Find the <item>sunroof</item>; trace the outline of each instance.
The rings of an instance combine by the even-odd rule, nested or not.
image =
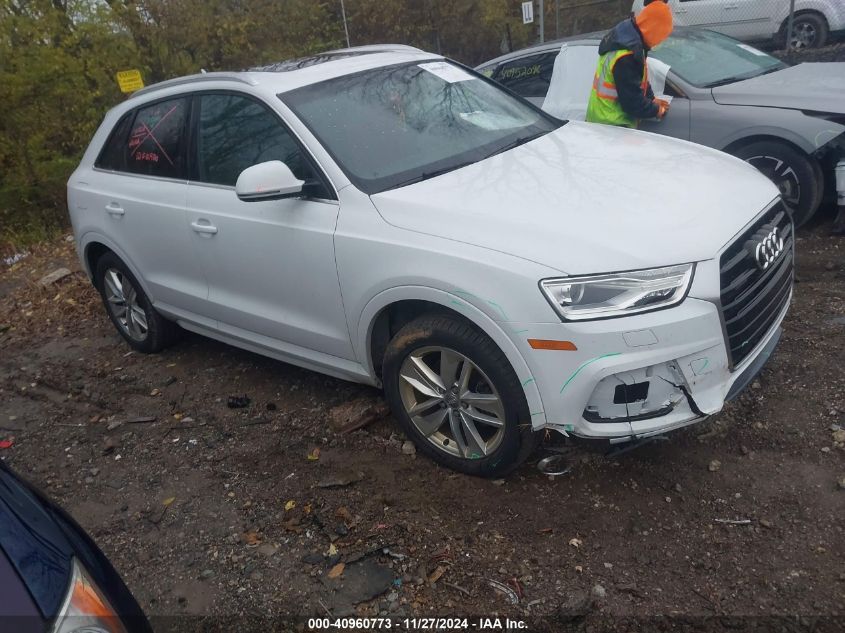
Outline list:
[[[317,55],[278,62],[262,66],[250,67],[246,70],[253,72],[285,72],[292,71],[344,58],[364,55],[379,52],[375,50],[368,51],[351,51],[324,53]]]

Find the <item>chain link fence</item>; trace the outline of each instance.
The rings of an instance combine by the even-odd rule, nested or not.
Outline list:
[[[845,4],[839,0],[824,2],[811,2],[807,0],[667,0],[673,14],[676,25],[711,29],[740,40],[756,44],[764,48],[782,50],[797,50],[817,48],[828,44],[835,32],[845,29]],[[539,39],[539,15],[543,16],[542,40],[546,41],[609,29],[621,20],[642,9],[644,3],[662,0],[534,0]]]

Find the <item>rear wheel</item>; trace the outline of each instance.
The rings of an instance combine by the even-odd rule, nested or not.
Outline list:
[[[737,148],[732,153],[755,167],[770,179],[778,188],[785,203],[791,212],[796,226],[804,225],[816,212],[821,202],[823,192],[822,184],[817,177],[819,172],[814,166],[811,158],[789,145],[775,141],[757,141]]]
[[[522,389],[507,359],[491,339],[460,319],[447,315],[421,316],[404,326],[388,344],[383,367],[385,392],[396,420],[421,453],[454,470],[478,476],[500,476],[512,470],[525,460],[536,445],[538,436],[532,430]]]
[[[826,43],[829,35],[829,29],[827,21],[822,15],[812,12],[798,14],[794,17],[792,38],[789,43],[791,49],[798,50],[823,47]],[[782,37],[785,42],[788,32],[788,19],[782,27]]]
[[[171,344],[178,338],[179,330],[178,326],[161,316],[154,308],[138,282],[123,262],[111,252],[105,254],[98,260],[95,273],[95,284],[101,295],[107,314],[119,333],[129,344],[135,350],[146,353],[158,352]]]

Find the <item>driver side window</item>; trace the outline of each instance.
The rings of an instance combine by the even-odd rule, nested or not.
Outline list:
[[[196,163],[194,169],[194,179],[206,183],[234,186],[240,173],[248,167],[265,161],[280,160],[288,166],[297,178],[304,180],[314,179],[315,174],[296,141],[273,113],[255,100],[234,94],[210,94],[200,96],[196,144]]]

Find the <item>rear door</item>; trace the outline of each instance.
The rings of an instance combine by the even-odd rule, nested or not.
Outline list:
[[[307,153],[277,115],[265,103],[242,93],[222,91],[197,95],[194,102],[195,124],[194,160],[188,192],[188,219],[195,251],[203,263],[209,283],[209,310],[224,333],[271,347],[279,347],[280,342],[346,359],[354,359],[340,292],[334,250],[334,234],[340,206],[327,181]],[[270,160],[282,160],[298,178],[310,182],[303,197],[273,201],[243,202],[236,196],[234,186],[241,171],[250,166]],[[304,350],[287,350],[292,354],[308,355]]]
[[[143,105],[129,112],[119,121],[95,163],[94,173],[85,178],[85,195],[90,213],[101,214],[102,218],[96,225],[111,240],[115,243],[143,279],[156,305],[174,307],[184,311],[201,312],[208,290],[202,269],[191,251],[190,235],[185,222],[187,150],[187,133],[190,99],[186,97],[171,97]]]

